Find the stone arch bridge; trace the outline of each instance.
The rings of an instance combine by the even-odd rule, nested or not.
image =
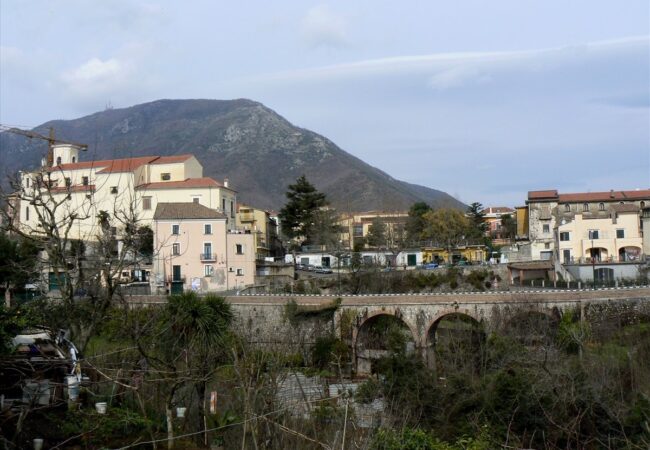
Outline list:
[[[241,328],[253,342],[283,342],[287,345],[313,343],[318,336],[332,333],[348,342],[353,350],[353,362],[359,374],[369,370],[368,360],[372,358],[372,353],[362,341],[365,328],[377,317],[385,316],[399,320],[409,331],[414,350],[431,362],[437,324],[445,317],[460,316],[479,325],[485,334],[496,331],[531,313],[541,315],[553,320],[559,320],[567,310],[575,311],[581,320],[600,321],[622,316],[650,316],[650,287],[634,287],[587,290],[551,290],[426,294],[361,295],[357,296],[281,295],[241,295],[228,297],[240,321]],[[288,313],[300,316],[303,320],[288,320]],[[293,303],[293,313],[286,306]]]

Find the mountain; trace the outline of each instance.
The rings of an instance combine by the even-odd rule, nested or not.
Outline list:
[[[121,109],[110,109],[74,120],[53,120],[35,128],[36,133],[47,134],[49,127],[54,127],[57,138],[89,144],[88,152],[83,154],[82,160],[122,158],[146,155],[194,154],[204,167],[204,174],[220,180],[228,178],[232,187],[237,190],[239,200],[257,207],[277,210],[284,204],[286,187],[303,173],[320,190],[326,193],[332,205],[341,211],[405,210],[416,201],[424,201],[435,207],[465,207],[462,203],[443,192],[397,180],[344,151],[326,138],[311,131],[297,127],[264,105],[250,100],[160,100]],[[0,165],[6,173],[36,168],[46,152],[46,142],[5,132],[0,134]]]

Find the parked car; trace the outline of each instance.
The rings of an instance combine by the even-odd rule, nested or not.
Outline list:
[[[315,272],[318,273],[325,274],[329,274],[333,273],[332,269],[328,267],[316,266]]]
[[[439,267],[439,264],[434,262],[432,262],[424,265],[423,268],[427,270],[435,269]]]

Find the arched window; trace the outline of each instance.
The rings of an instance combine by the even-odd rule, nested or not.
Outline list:
[[[59,157],[61,156],[57,157],[56,161],[56,165],[61,165],[61,157]]]
[[[72,158],[72,163],[75,163],[76,162],[76,158],[74,155]]]
[[[589,211],[589,205],[588,203],[584,203],[583,206],[583,211]]]
[[[604,203],[599,203],[599,209],[600,211],[604,211],[605,210],[605,206]]]
[[[564,208],[566,212],[570,212],[571,210],[570,204],[566,204],[565,203]]]
[[[646,204],[645,205],[645,201],[641,201],[640,203],[640,207],[641,209],[645,208]]]

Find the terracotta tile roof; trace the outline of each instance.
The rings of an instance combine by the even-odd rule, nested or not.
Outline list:
[[[183,162],[194,156],[190,154],[185,154],[181,155],[161,156],[144,156],[140,157],[106,160],[89,161],[64,164],[51,168],[54,170],[76,170],[93,168],[102,169],[99,173],[110,173],[127,172],[132,171],[145,164],[169,164]]]
[[[482,212],[486,214],[511,213],[515,212],[514,209],[507,207],[488,207],[482,210]]]
[[[198,203],[190,202],[181,203],[158,203],[154,215],[154,220],[172,220],[195,219],[226,219],[225,215]]]
[[[114,173],[131,172],[143,165],[151,163],[159,157],[142,157],[123,159],[113,160],[109,161],[110,165],[109,163],[103,170],[96,172],[99,174]]]
[[[557,198],[558,196],[558,191],[556,190],[541,190],[539,191],[529,191],[528,194],[528,198],[529,200],[536,199],[548,199]]]
[[[162,156],[150,163],[155,165],[162,164],[171,164],[176,163],[183,162],[195,156],[191,154],[184,154],[182,155]]]
[[[95,192],[95,185],[73,185],[75,186],[63,187],[55,187],[50,189],[51,192],[56,193],[65,193],[69,192],[73,193],[78,192]]]
[[[549,270],[553,269],[553,264],[549,259],[544,261],[538,261],[516,262],[510,263],[506,266],[510,269],[525,270]]]
[[[612,208],[615,212],[620,213],[630,212],[635,213],[639,213],[640,210],[638,206],[634,204],[617,204],[612,206]]]
[[[577,202],[610,201],[618,201],[633,200],[650,199],[650,189],[646,189],[642,190],[613,191],[603,192],[575,193],[559,194],[559,202]]]
[[[189,188],[212,187],[218,187],[233,190],[229,188],[226,188],[215,180],[209,177],[203,177],[201,178],[190,178],[180,181],[157,182],[139,185],[135,188],[139,190],[164,189],[178,189]]]

